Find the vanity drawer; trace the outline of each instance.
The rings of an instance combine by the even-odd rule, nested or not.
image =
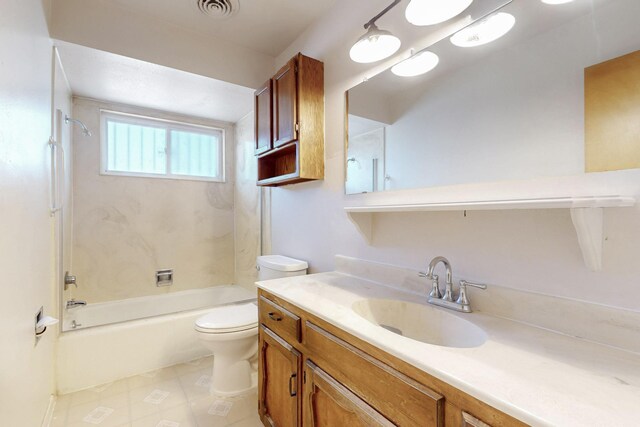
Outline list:
[[[391,367],[376,359],[307,320],[305,324],[304,345],[313,355],[314,362],[367,403],[396,425],[405,426],[444,426],[444,397]]]
[[[284,308],[263,296],[259,296],[259,322],[286,340],[300,343],[301,318]]]

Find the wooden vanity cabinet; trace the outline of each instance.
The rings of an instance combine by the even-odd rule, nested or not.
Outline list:
[[[525,426],[526,425],[420,370],[277,297],[259,289],[260,349],[259,378],[260,395],[259,400],[260,414],[263,424],[268,427],[380,426],[477,427]]]
[[[395,425],[348,389],[308,359],[305,365],[304,373],[305,377],[304,384],[305,395],[304,426],[315,427],[331,427],[338,426],[361,427],[391,427]]]
[[[302,356],[296,349],[274,333],[262,325],[259,334],[259,347],[260,351],[258,384],[259,390],[259,414],[264,426],[300,426],[299,418],[301,406],[301,402],[299,394],[301,389],[300,384],[302,361]]]
[[[298,54],[284,65],[272,78],[254,93],[255,103],[255,151],[258,163],[258,186],[277,186],[312,180],[323,179],[324,175],[324,73],[323,62]]]

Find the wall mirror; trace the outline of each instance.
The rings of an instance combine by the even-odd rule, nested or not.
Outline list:
[[[640,14],[640,0],[577,0],[561,4],[548,4],[540,0],[515,0],[471,25],[478,25],[499,14],[509,14],[515,21],[509,32],[492,42],[477,46],[460,47],[491,36],[491,30],[474,27],[471,33],[452,35],[426,48],[425,62],[436,66],[430,71],[412,78],[395,75],[393,67],[346,91],[348,116],[346,135],[346,193],[351,194],[379,191],[584,174],[592,172],[640,167],[640,52],[640,26],[637,19]]]

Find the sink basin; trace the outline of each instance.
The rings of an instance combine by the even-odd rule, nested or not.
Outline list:
[[[486,341],[486,333],[479,327],[472,323],[453,314],[431,306],[395,300],[377,299],[366,299],[355,302],[351,308],[360,316],[372,323],[392,332],[417,341],[440,346],[462,348],[478,347]]]

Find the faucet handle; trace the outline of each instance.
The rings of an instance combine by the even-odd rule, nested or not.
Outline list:
[[[487,285],[470,282],[465,280],[460,280],[460,292],[456,302],[457,303],[467,307],[469,307],[470,303],[467,296],[467,286],[469,286],[481,289],[487,289]]]
[[[429,294],[430,299],[431,298],[435,298],[440,299],[442,296],[439,289],[439,276],[434,274],[431,274],[431,275],[426,272],[419,272],[418,275],[419,277],[431,279],[432,281],[432,288]]]
[[[487,285],[470,282],[465,280],[461,280],[460,282],[460,286],[463,288],[466,288],[464,287],[469,286],[481,289],[487,289]]]
[[[439,276],[437,275],[433,275],[430,277],[432,280],[432,288],[430,293],[429,294],[429,298],[433,298],[440,299],[442,296],[440,292],[439,285]]]
[[[68,271],[66,271],[64,277],[64,290],[68,289],[70,285],[74,285],[74,286],[78,287],[77,282],[76,276],[74,275],[70,275]]]

